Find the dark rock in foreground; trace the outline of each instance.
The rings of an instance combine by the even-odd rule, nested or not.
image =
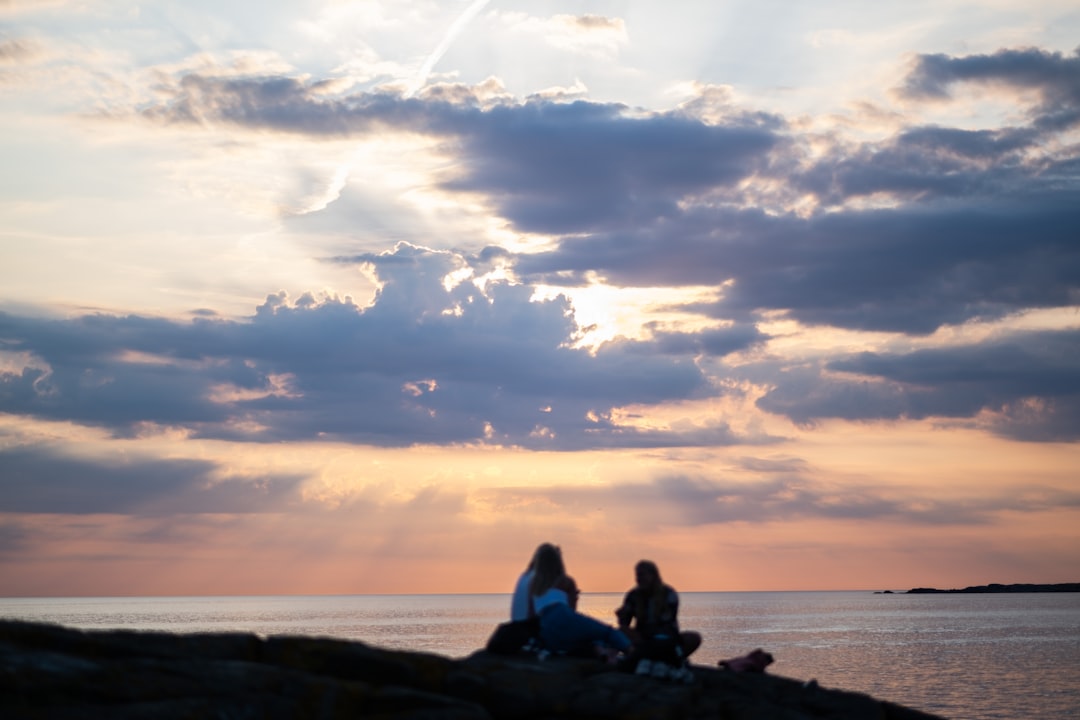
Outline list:
[[[1032,593],[1055,592],[1080,592],[1080,583],[1038,584],[1010,584],[1006,585],[995,583],[987,585],[977,586],[971,586],[961,589],[951,589],[945,590],[933,588],[915,588],[907,591],[907,594],[961,593],[979,594],[984,593]]]
[[[779,676],[734,673],[716,668],[695,667],[693,684],[678,684],[616,671],[596,661],[495,656],[481,651],[460,661],[426,653],[387,650],[338,639],[276,636],[264,639],[250,634],[176,634],[126,631],[79,631],[59,626],[0,620],[0,719],[87,720],[101,718],[178,720],[182,718],[250,719],[423,718],[474,719],[615,718],[722,718],[726,720],[825,718],[889,720],[923,720],[935,717],[861,694],[826,689]]]

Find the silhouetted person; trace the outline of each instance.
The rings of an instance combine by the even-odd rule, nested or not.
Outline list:
[[[613,663],[620,651],[625,652],[631,650],[631,643],[627,636],[617,629],[576,611],[579,592],[573,579],[567,575],[560,550],[553,546],[542,546],[537,553],[530,590],[533,606],[540,620],[540,638],[545,649],[555,652],[604,658]]]
[[[542,550],[546,552],[552,550],[558,551],[557,547],[549,543],[543,543],[537,547],[526,568],[522,573],[516,583],[511,604],[511,620],[516,621],[525,620],[535,615],[531,600],[530,591],[531,582],[534,575],[537,559]]]
[[[658,567],[653,561],[640,560],[635,567],[636,586],[626,593],[621,607],[616,610],[620,629],[629,637],[639,651],[647,657],[651,654],[662,654],[661,648],[668,646],[674,650],[677,658],[686,659],[701,645],[702,639],[698,632],[680,632],[677,618],[679,602],[678,593],[671,587],[663,583]]]

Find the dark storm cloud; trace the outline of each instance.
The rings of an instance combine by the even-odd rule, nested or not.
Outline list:
[[[302,297],[290,304],[282,295],[271,296],[247,322],[199,318],[190,322],[101,315],[50,321],[0,314],[0,348],[34,358],[23,370],[0,375],[0,412],[105,426],[120,435],[139,432],[145,423],[188,428],[198,436],[263,441],[327,438],[391,446],[486,441],[552,449],[730,443],[740,441],[725,424],[706,426],[687,432],[644,431],[618,425],[612,418],[612,408],[705,396],[714,392],[690,355],[647,353],[632,345],[614,344],[593,354],[565,346],[577,330],[565,299],[532,303],[533,287],[492,282],[485,295],[469,282],[447,291],[442,279],[463,264],[462,256],[401,246],[393,253],[357,258],[373,266],[384,284],[370,307],[360,308],[347,299]],[[760,339],[753,331],[737,331],[688,347],[695,354],[706,345],[719,354],[747,347]]]
[[[136,459],[120,456],[92,460],[67,456],[46,445],[0,449],[0,512],[27,513],[97,514],[247,513],[280,510],[299,500],[297,487],[303,477],[280,475],[258,478],[215,478],[216,464],[195,460]]]
[[[1080,337],[1080,331],[1018,333],[972,345],[922,350],[902,354],[864,353],[827,362],[823,368],[804,367],[772,376],[776,386],[758,402],[767,411],[783,414],[802,424],[831,417],[852,420],[947,418],[972,418],[986,410],[990,429],[1004,436],[1027,441],[1075,441],[1080,438]]]
[[[997,497],[961,498],[946,500],[925,495],[922,491],[870,486],[848,482],[841,485],[826,484],[802,473],[781,473],[756,482],[731,482],[712,478],[669,476],[648,483],[607,486],[562,486],[551,488],[506,488],[490,491],[500,499],[510,503],[542,499],[570,515],[600,511],[635,527],[653,528],[665,526],[688,527],[715,524],[738,523],[754,524],[801,519],[814,519],[913,523],[932,526],[989,524],[1003,511],[1036,513],[1062,507],[1080,507],[1080,493],[1024,486]]]

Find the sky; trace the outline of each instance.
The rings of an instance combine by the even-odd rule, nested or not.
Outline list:
[[[651,558],[679,591],[894,589],[1080,581],[1080,9],[1073,0],[856,2],[382,0],[273,2],[0,0],[0,596],[211,595],[509,592],[537,543],[555,542],[584,592],[627,590],[636,560]]]

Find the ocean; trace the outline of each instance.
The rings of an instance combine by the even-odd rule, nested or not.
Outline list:
[[[702,666],[761,647],[777,659],[768,672],[802,680],[814,679],[822,686],[860,692],[957,720],[1036,718],[1080,718],[1080,593],[907,595],[846,592],[745,592],[681,593],[681,627],[703,633],[703,644],[691,661]],[[459,658],[482,647],[495,625],[508,617],[509,595],[483,595],[35,598],[0,598],[0,617],[50,622],[83,629],[119,628],[179,632],[252,632],[263,636],[297,634],[359,640],[376,646],[433,652]],[[622,593],[586,593],[579,610],[610,623]]]

